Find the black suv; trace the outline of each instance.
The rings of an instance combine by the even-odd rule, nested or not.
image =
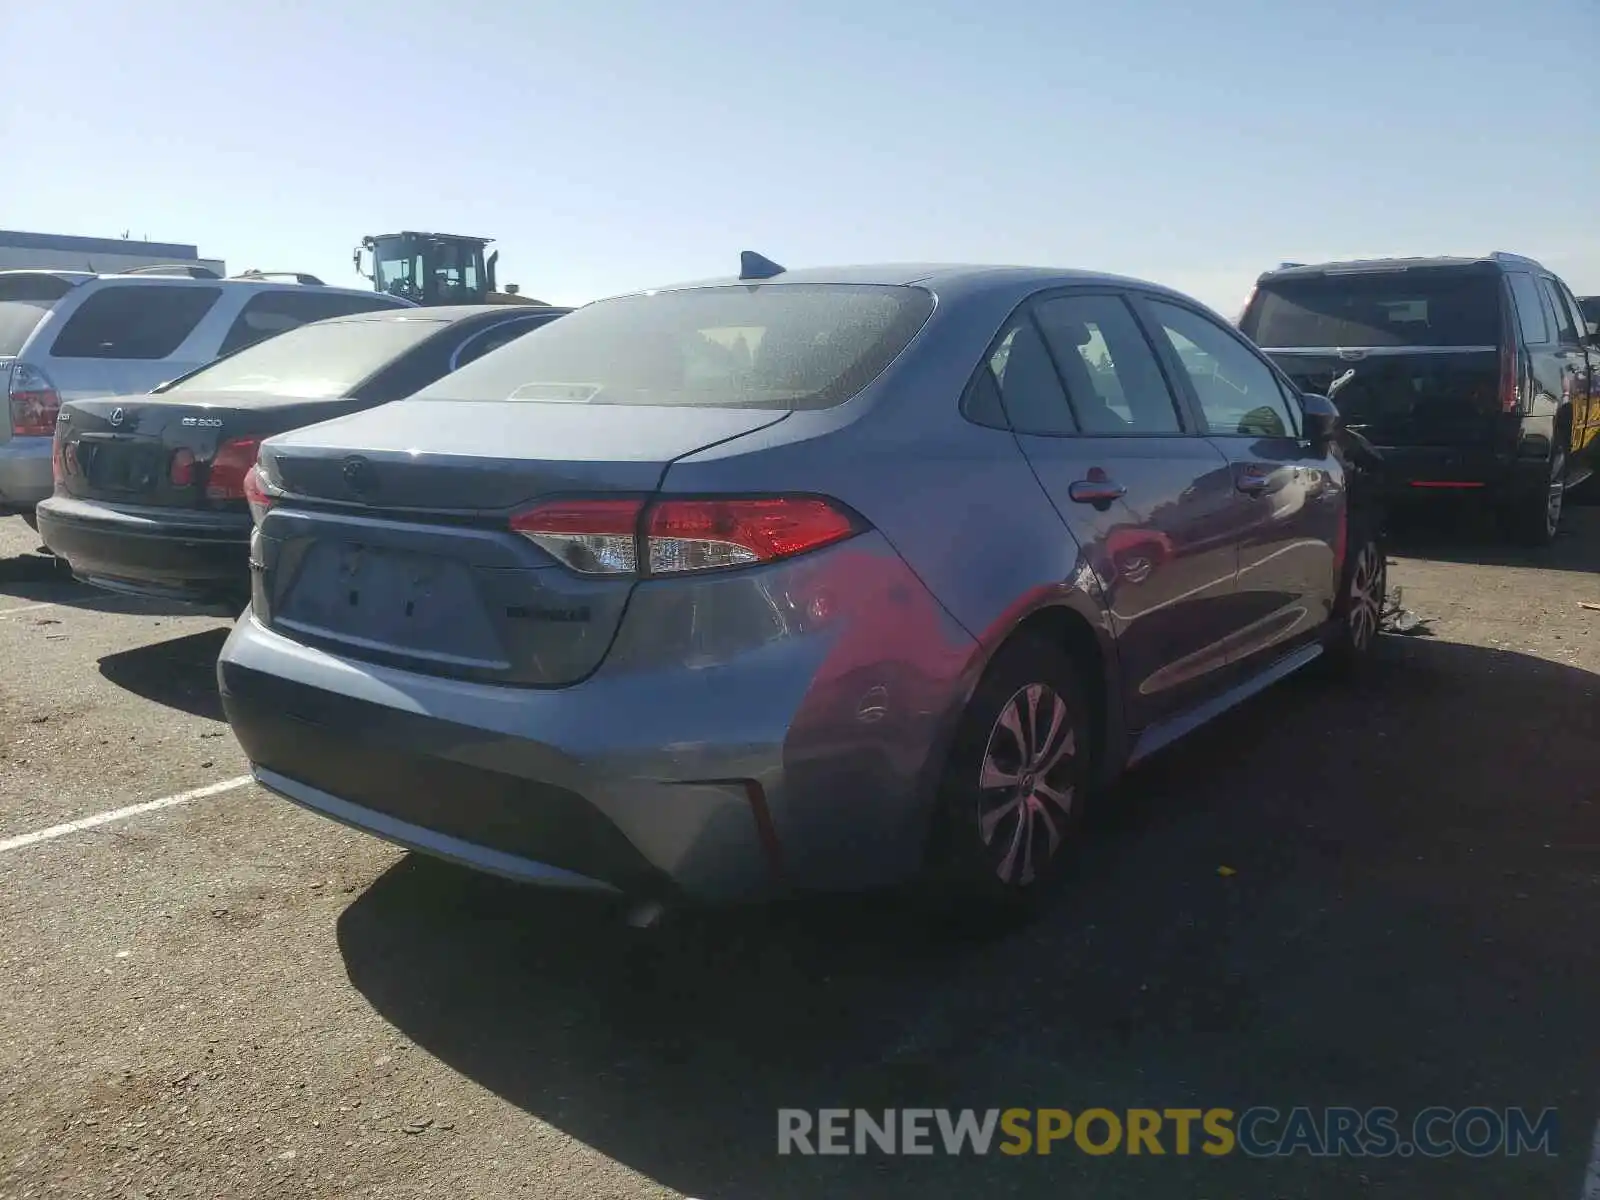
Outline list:
[[[1266,351],[1303,390],[1322,392],[1349,370],[1355,374],[1337,391],[1343,421],[1385,452],[1395,492],[1409,496],[1473,493],[1488,496],[1518,538],[1538,545],[1551,541],[1560,525],[1563,495],[1591,473],[1587,457],[1600,449],[1600,346],[1570,289],[1534,259],[1497,252],[1482,258],[1413,258],[1286,266],[1261,276],[1240,321],[1240,329]]]

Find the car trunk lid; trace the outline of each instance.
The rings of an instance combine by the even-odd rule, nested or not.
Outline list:
[[[353,401],[250,394],[246,402],[236,393],[185,392],[182,399],[147,394],[74,400],[63,404],[59,420],[57,470],[62,489],[73,498],[114,504],[244,511],[243,473],[252,463],[261,438],[347,410]]]
[[[542,500],[576,495],[633,498],[654,495],[669,464],[682,456],[772,425],[789,415],[780,410],[549,403],[410,400],[289,434],[271,441],[262,453],[263,473],[284,496],[262,519],[255,597],[256,617],[286,635],[348,656],[461,679],[555,687],[579,681],[599,665],[620,623],[636,579],[577,573],[510,527],[510,514]]]

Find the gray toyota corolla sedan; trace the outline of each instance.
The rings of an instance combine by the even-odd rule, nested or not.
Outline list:
[[[254,514],[253,599],[219,660],[225,710],[261,784],[293,802],[399,844],[522,880],[654,899],[747,897],[779,888],[847,889],[931,877],[983,898],[1029,899],[1058,871],[1090,794],[1128,765],[1323,654],[1359,662],[1375,639],[1385,580],[1377,535],[1350,516],[1330,402],[1300,393],[1223,319],[1184,296],[1134,280],[1057,270],[977,267],[863,267],[788,271],[748,254],[743,276],[597,301],[496,351],[405,400],[269,439],[247,486]]]

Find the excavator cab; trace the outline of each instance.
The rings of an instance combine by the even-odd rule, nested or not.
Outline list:
[[[365,236],[353,255],[357,271],[373,282],[377,291],[425,305],[473,304],[520,301],[513,284],[503,293],[496,292],[495,271],[498,251],[485,257],[485,249],[491,239],[460,235],[404,231],[396,234]],[[363,254],[371,254],[369,269]]]

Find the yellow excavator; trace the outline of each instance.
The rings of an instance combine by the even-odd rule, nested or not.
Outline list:
[[[498,250],[485,257],[485,249],[493,239],[462,235],[406,231],[400,233],[365,236],[353,255],[356,272],[373,282],[376,291],[430,306],[481,303],[543,305],[543,301],[521,295],[517,285],[508,284],[503,292],[497,289],[495,274]]]

